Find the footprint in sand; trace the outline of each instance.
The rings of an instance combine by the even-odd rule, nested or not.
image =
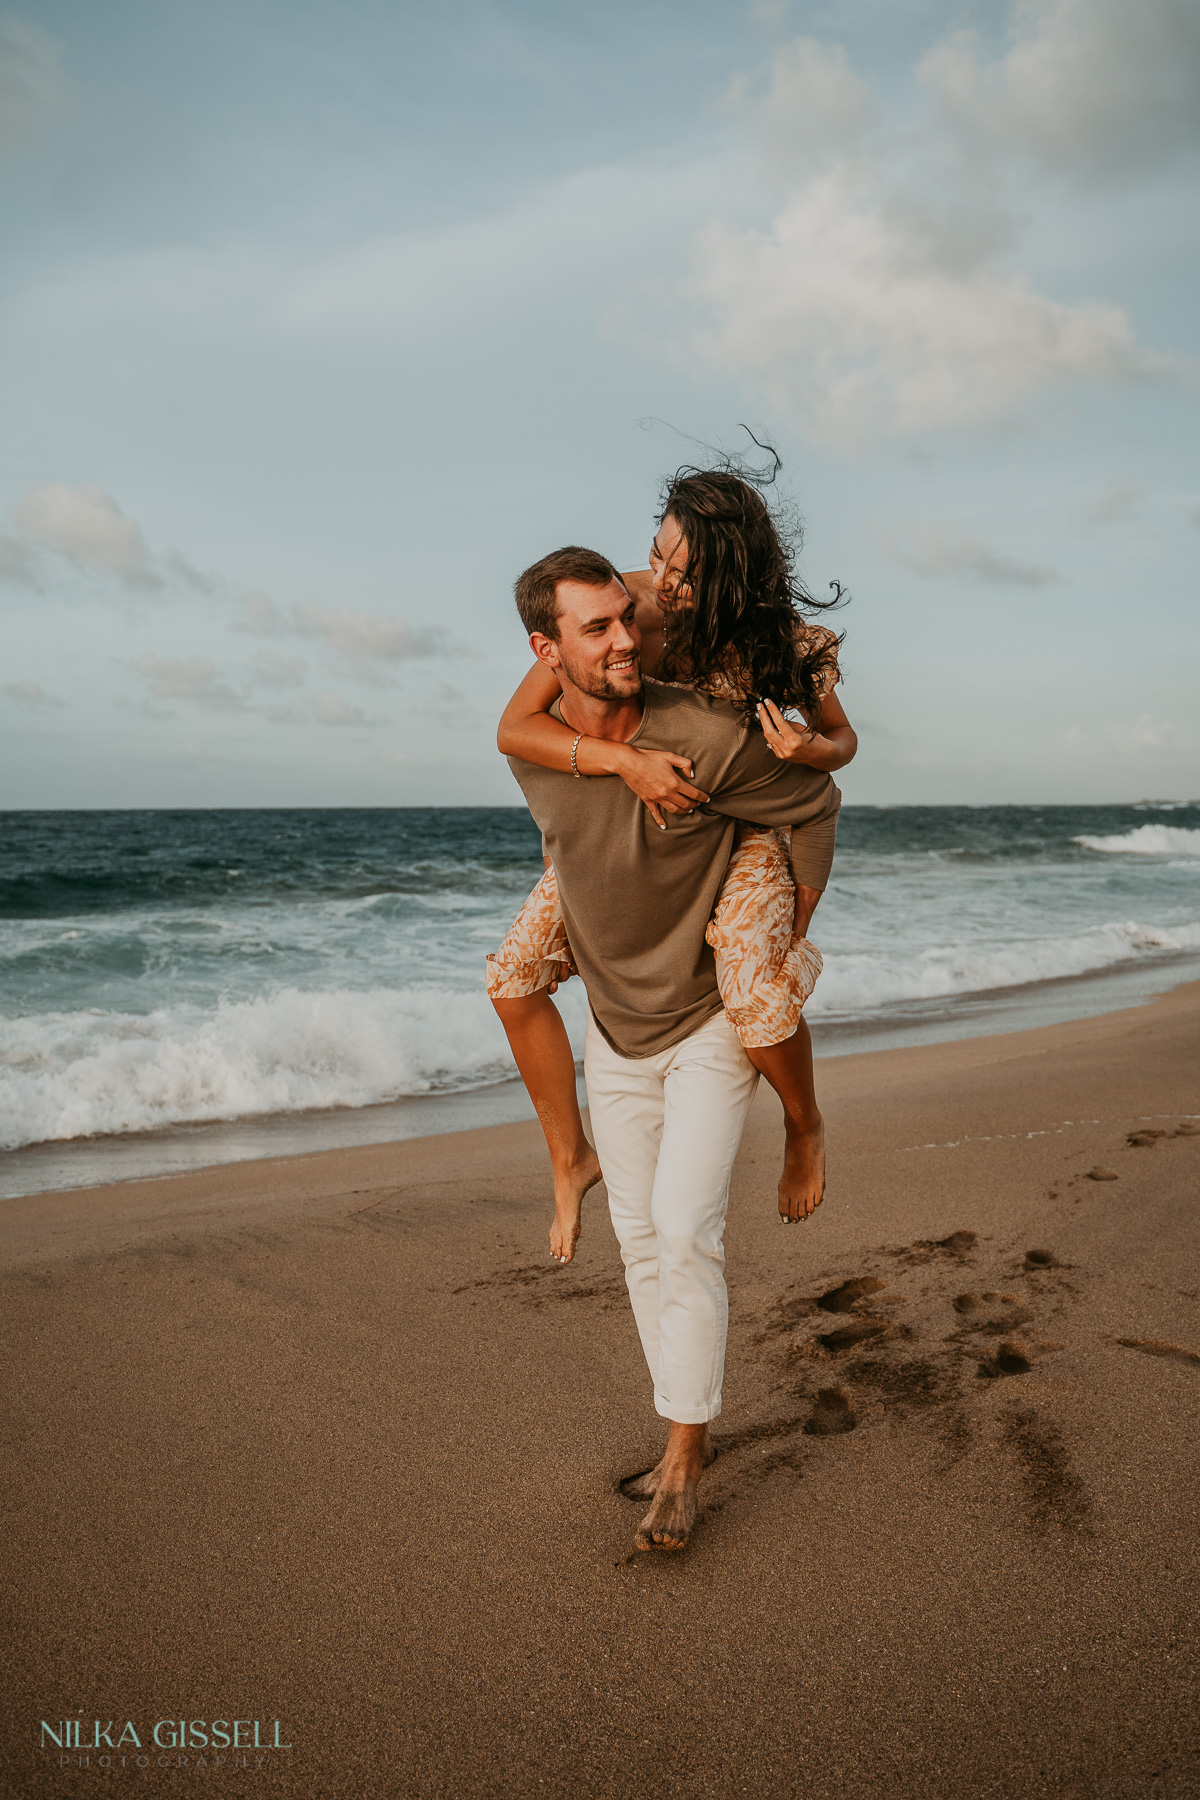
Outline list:
[[[859,1299],[883,1290],[888,1285],[879,1279],[867,1276],[848,1280],[818,1297],[817,1304],[821,1310],[834,1313],[850,1313]]]
[[[957,1229],[941,1239],[920,1239],[898,1249],[881,1246],[884,1253],[902,1260],[907,1264],[921,1266],[951,1258],[959,1262],[965,1261],[978,1245],[978,1233],[968,1229]]]
[[[945,1238],[936,1242],[936,1247],[947,1250],[955,1254],[960,1255],[973,1248],[977,1241],[977,1233],[970,1230],[957,1230]]]
[[[1011,1412],[1003,1423],[1002,1440],[1015,1459],[1023,1488],[1028,1521],[1035,1530],[1055,1529],[1090,1534],[1090,1504],[1087,1489],[1073,1468],[1059,1429],[1032,1411]]]
[[[912,1301],[875,1275],[848,1276],[818,1294],[789,1292],[774,1302],[760,1344],[786,1334],[785,1354],[795,1411],[769,1417],[722,1440],[723,1454],[758,1446],[753,1476],[773,1470],[782,1462],[799,1468],[803,1438],[842,1435],[885,1420],[898,1427],[927,1416],[945,1433],[969,1441],[972,1427],[962,1407],[972,1389],[981,1397],[985,1382],[1018,1378],[1040,1366],[1041,1354],[1062,1349],[1061,1342],[1026,1341],[1065,1266],[1052,1249],[1040,1246],[987,1253],[1030,1281],[1026,1294],[985,1290],[954,1293],[950,1283],[986,1252],[977,1233],[961,1228],[938,1240],[920,1240],[903,1247],[880,1246],[881,1253],[927,1269],[921,1293]],[[1050,1442],[1021,1431],[1025,1453],[1048,1474],[1061,1454]],[[819,1364],[837,1358],[839,1386],[817,1387]],[[832,1316],[829,1329],[811,1336],[796,1327],[822,1313]],[[942,1338],[944,1311],[948,1302],[956,1309],[955,1330]],[[765,1451],[759,1439],[779,1440]]]
[[[1182,1361],[1200,1367],[1200,1351],[1163,1341],[1121,1337],[1114,1340],[1121,1346],[1135,1349],[1150,1355]]]
[[[954,1310],[964,1319],[960,1332],[1003,1336],[1031,1321],[1033,1314],[1015,1295],[986,1292],[981,1295],[973,1293],[960,1294],[953,1299]]]
[[[864,1318],[821,1335],[818,1341],[830,1352],[837,1354],[864,1342],[883,1336],[889,1330],[888,1321]]]
[[[978,1370],[979,1377],[992,1379],[1019,1375],[1029,1372],[1033,1365],[1030,1359],[1018,1345],[1011,1343],[1002,1343],[993,1355],[980,1362]]]
[[[816,1436],[844,1434],[855,1429],[857,1420],[846,1391],[838,1388],[824,1388],[819,1390],[815,1404],[810,1415],[803,1428],[806,1434]]]

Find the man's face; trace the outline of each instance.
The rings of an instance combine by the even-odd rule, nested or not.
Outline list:
[[[615,578],[604,588],[563,580],[557,586],[559,636],[556,641],[534,633],[530,643],[539,658],[559,671],[581,692],[595,699],[620,701],[637,697],[642,691],[640,632],[634,620],[634,603],[624,586]]]

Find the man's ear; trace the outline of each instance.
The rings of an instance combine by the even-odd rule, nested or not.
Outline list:
[[[536,657],[552,668],[557,669],[561,666],[558,643],[540,633],[535,632],[530,635],[529,640],[530,647]]]

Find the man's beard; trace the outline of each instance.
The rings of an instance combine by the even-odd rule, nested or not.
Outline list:
[[[579,666],[562,656],[560,646],[560,657],[564,673],[577,690],[589,697],[601,700],[618,701],[637,697],[643,690],[640,661],[640,656],[636,657],[632,668],[628,671],[626,679],[629,685],[621,687],[609,678],[606,671]]]

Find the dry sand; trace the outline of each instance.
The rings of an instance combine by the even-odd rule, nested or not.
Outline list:
[[[1200,983],[1139,1009],[1016,1035],[834,1059],[818,1070],[832,1143],[829,1198],[811,1223],[783,1231],[775,1221],[778,1107],[764,1089],[738,1165],[728,1233],[732,1325],[720,1449],[693,1544],[680,1556],[629,1556],[637,1511],[612,1491],[616,1478],[653,1460],[660,1440],[603,1203],[590,1205],[578,1261],[559,1271],[547,1254],[550,1183],[535,1127],[523,1125],[8,1202],[0,1210],[4,1330],[10,1346],[4,1465],[8,1601],[4,1793],[82,1795],[115,1780],[164,1790],[330,1796],[833,1796],[876,1800],[1195,1795],[1197,1439],[1200,1434],[1200,1276],[1195,1241],[1200,1135],[1169,1135],[1200,1107]],[[145,1742],[157,1718],[281,1720],[286,1750],[235,1767],[231,1750],[161,1752]],[[109,1768],[38,1748],[40,1720],[133,1721],[150,1762]],[[1169,1134],[1129,1148],[1139,1126]]]

